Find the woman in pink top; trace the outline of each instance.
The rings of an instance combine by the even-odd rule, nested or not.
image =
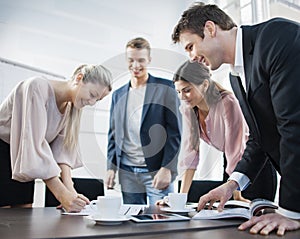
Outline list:
[[[181,188],[181,192],[188,192],[191,185],[194,174],[199,162],[199,148],[200,138],[206,142],[224,153],[227,161],[227,165],[225,170],[228,175],[232,173],[237,163],[241,160],[246,144],[248,136],[248,127],[242,114],[239,104],[233,94],[223,88],[217,83],[210,79],[211,75],[209,70],[205,65],[188,61],[181,65],[175,74],[173,79],[178,95],[182,101],[180,109],[182,114],[183,126],[181,153],[183,157],[179,164],[183,171]],[[259,177],[264,180],[264,185],[260,182],[252,184],[248,193],[244,194],[249,198],[262,197],[273,200],[276,192],[276,175],[272,165],[266,165]],[[233,196],[235,200],[246,200],[241,195],[240,191],[236,191]]]
[[[41,77],[36,77],[20,82],[0,105],[0,152],[1,156],[0,165],[0,207],[31,207],[33,201],[34,179],[43,179],[49,189],[68,212],[81,210],[89,201],[85,196],[77,193],[73,186],[70,169],[82,166],[78,144],[81,110],[85,105],[93,105],[107,95],[111,90],[112,77],[110,72],[101,65],[82,65],[76,69],[70,80],[66,81],[51,80]]]

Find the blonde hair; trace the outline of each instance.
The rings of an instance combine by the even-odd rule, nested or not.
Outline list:
[[[101,65],[85,65],[85,64],[78,67],[74,72],[71,78],[73,80],[75,80],[77,74],[82,73],[83,77],[82,82],[86,83],[90,82],[94,84],[100,84],[107,88],[110,92],[112,89],[112,74],[108,69]],[[64,144],[65,147],[70,150],[75,148],[78,144],[78,140],[80,125],[80,121],[81,117],[82,109],[76,109],[70,101],[69,103],[69,116],[67,119],[65,131]]]

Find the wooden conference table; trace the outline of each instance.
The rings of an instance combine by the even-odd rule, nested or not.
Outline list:
[[[238,219],[222,220],[195,220],[179,222],[147,223],[137,223],[130,221],[126,221],[119,225],[114,225],[106,226],[97,224],[83,216],[61,215],[61,211],[54,208],[51,207],[47,208],[19,209],[0,209],[0,239],[13,238],[21,239],[26,238],[116,238],[148,239],[153,238],[162,239],[182,239],[187,238],[191,239],[195,238],[228,239],[240,238],[247,239],[262,238],[271,239],[275,238],[280,239],[273,233],[266,237],[258,235],[252,235],[248,232],[237,231],[237,226],[243,221]],[[282,238],[289,239],[300,238],[300,231],[289,232]]]

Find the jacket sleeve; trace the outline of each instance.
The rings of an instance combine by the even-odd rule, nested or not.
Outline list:
[[[274,147],[279,147],[280,151],[280,160],[279,162],[281,174],[280,188],[279,205],[286,209],[294,211],[300,212],[300,204],[299,200],[300,196],[300,185],[299,181],[300,169],[300,105],[300,91],[299,82],[300,70],[299,66],[300,58],[300,27],[299,23],[294,23],[290,21],[275,22],[264,31],[262,37],[268,39],[275,31],[276,34],[265,48],[261,45],[262,57],[266,61],[262,61],[262,66],[260,69],[262,75],[266,71],[269,75],[269,87],[270,97],[274,112],[277,124],[277,129],[280,136],[280,141],[278,146],[274,144]],[[274,136],[270,135],[270,139]]]
[[[288,210],[300,212],[300,199],[299,183],[300,165],[299,161],[300,155],[300,95],[299,80],[300,70],[299,66],[300,58],[300,31],[299,24],[286,20],[280,19],[265,25],[260,31],[259,39],[256,39],[254,53],[253,51],[252,73],[254,77],[250,80],[259,80],[260,84],[255,93],[255,105],[251,105],[256,114],[256,118],[260,117],[259,113],[265,114],[265,112],[257,112],[260,108],[268,113],[268,117],[263,120],[270,122],[275,122],[275,129],[269,132],[265,130],[264,141],[274,142],[275,137],[279,138],[279,143],[272,146],[279,151],[279,159],[275,158],[274,161],[281,174],[279,198],[279,205]],[[242,161],[237,165],[237,170],[247,173],[253,177],[261,165],[260,161],[256,156],[261,149],[261,144],[250,136]],[[272,147],[268,151],[272,152]],[[255,79],[256,75],[259,79]]]
[[[115,134],[115,114],[114,110],[115,102],[115,94],[113,94],[112,97],[112,101],[110,109],[110,116],[109,125],[108,138],[107,157],[107,170],[112,170],[116,171],[117,169],[117,158]]]

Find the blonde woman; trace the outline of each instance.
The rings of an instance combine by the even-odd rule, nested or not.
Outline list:
[[[4,192],[0,198],[0,207],[31,207],[33,202],[34,179],[41,178],[61,204],[68,212],[81,210],[90,201],[85,196],[77,193],[73,186],[70,169],[82,166],[79,152],[78,139],[81,113],[81,109],[87,105],[93,105],[111,92],[112,75],[106,68],[100,65],[82,65],[75,70],[70,80],[66,81],[49,80],[43,77],[34,77],[20,82],[0,105],[0,152],[1,156],[0,165],[0,191]]]

